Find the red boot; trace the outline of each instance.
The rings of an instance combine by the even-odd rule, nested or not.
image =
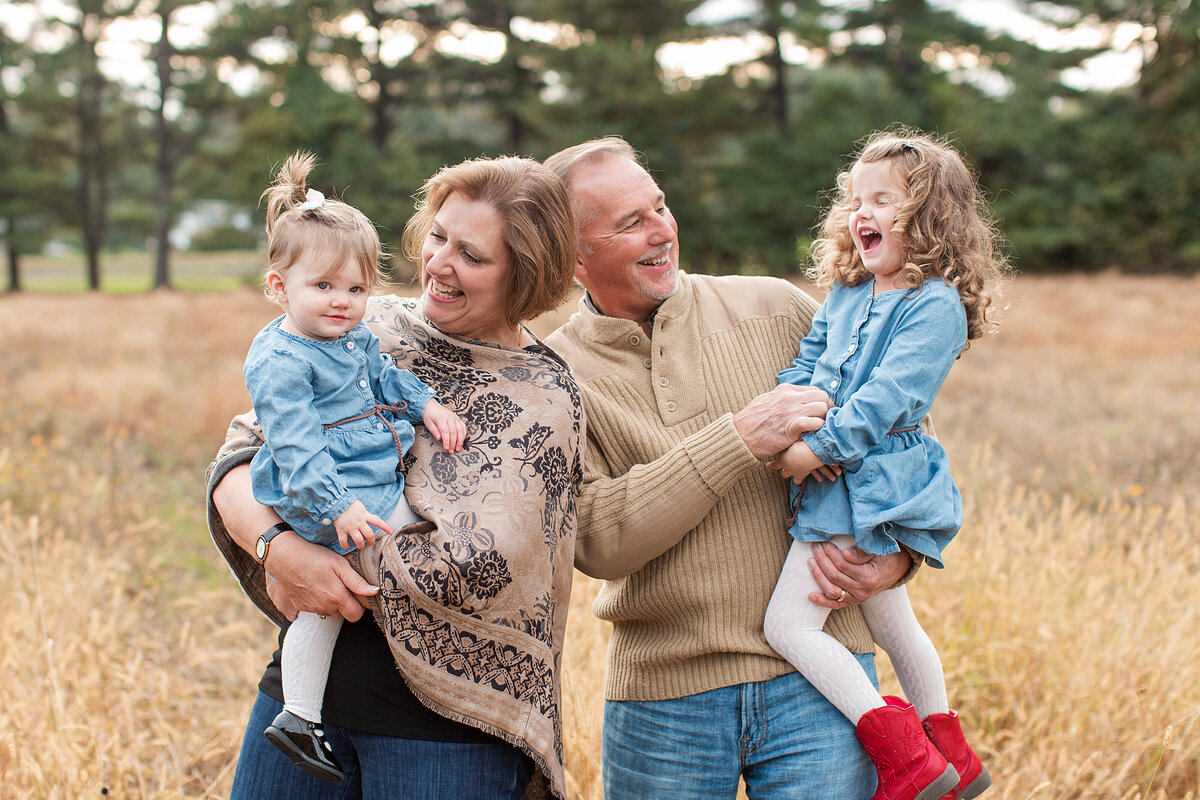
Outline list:
[[[970,800],[979,796],[991,785],[991,778],[986,768],[967,743],[963,734],[958,716],[953,710],[946,714],[932,714],[924,720],[923,727],[930,740],[959,774],[960,779],[954,790],[945,796],[942,800]]]
[[[906,703],[902,707],[890,703],[886,706],[874,709],[864,715],[857,724],[856,734],[878,771],[878,787],[871,800],[937,800],[954,789],[959,779],[957,773],[927,737],[912,706]]]

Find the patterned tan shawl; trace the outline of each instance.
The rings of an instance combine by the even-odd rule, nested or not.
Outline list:
[[[469,431],[463,450],[450,456],[421,426],[405,461],[406,497],[418,515],[429,521],[400,531],[348,556],[358,572],[381,589],[373,609],[403,676],[417,697],[436,712],[503,738],[526,752],[540,768],[525,797],[566,796],[562,738],[560,668],[572,573],[584,419],[579,393],[565,365],[553,355],[505,348],[446,336],[415,314],[415,298],[373,297],[365,320],[397,362],[434,388],[440,400],[463,417]],[[210,503],[210,530],[248,594],[269,617],[281,619],[263,590],[261,565],[233,544]],[[249,417],[236,420],[215,465],[261,443],[261,433]]]

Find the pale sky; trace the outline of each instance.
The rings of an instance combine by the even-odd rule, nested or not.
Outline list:
[[[1012,0],[929,0],[934,6],[953,10],[958,16],[991,32],[1007,34],[1049,50],[1104,46],[1105,32],[1084,23],[1066,31],[1028,16]],[[1142,25],[1126,22],[1112,32],[1110,51],[1085,63],[1084,68],[1064,71],[1063,81],[1074,88],[1106,90],[1129,86],[1136,82],[1142,59],[1140,48],[1133,46],[1143,34]],[[666,45],[658,56],[668,74],[697,76],[720,73],[731,64],[747,60],[761,54],[769,44],[764,37],[728,37],[703,43]],[[699,21],[716,22],[743,14],[753,3],[749,0],[710,0],[696,13]],[[817,56],[798,46],[784,55],[793,64],[813,63]]]
[[[1064,31],[1025,15],[1009,0],[930,0],[936,5],[952,9],[960,16],[991,31],[1004,32],[1047,49],[1105,45],[1105,32],[1086,24]],[[759,56],[770,45],[764,36],[720,37],[703,42],[665,45],[658,56],[667,74],[673,77],[700,77],[724,72],[729,66]],[[158,39],[157,20],[129,20],[112,23],[101,49],[103,71],[110,77],[132,86],[151,86],[154,78],[148,43]],[[1076,88],[1112,89],[1134,84],[1142,56],[1138,44],[1143,32],[1140,25],[1128,23],[1110,31],[1109,52],[1088,61],[1083,69],[1067,70],[1063,81]],[[440,44],[448,51],[475,55],[485,61],[497,60],[503,52],[504,36],[477,31],[464,24]],[[177,47],[197,43],[214,15],[214,3],[186,7],[177,12],[171,35]],[[3,24],[17,39],[27,36],[37,12],[32,6],[8,6]],[[697,12],[700,20],[713,21],[738,15],[750,0],[711,0]],[[997,77],[971,63],[969,55],[954,57],[947,53],[938,58],[944,68],[962,67],[965,77],[985,86]],[[383,58],[398,60],[410,53],[414,43],[402,34],[378,43]],[[785,50],[785,58],[792,63],[818,66],[822,56],[794,44]],[[523,37],[544,38],[563,34],[561,30],[548,31],[530,22],[515,31]],[[76,10],[60,0],[41,0],[42,9],[68,18]],[[872,32],[862,34],[869,41]]]

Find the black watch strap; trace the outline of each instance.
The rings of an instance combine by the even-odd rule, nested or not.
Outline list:
[[[259,536],[256,542],[255,553],[256,558],[260,563],[264,561],[269,550],[269,546],[272,539],[279,534],[285,531],[290,531],[294,530],[291,525],[285,522],[280,522],[270,527]]]

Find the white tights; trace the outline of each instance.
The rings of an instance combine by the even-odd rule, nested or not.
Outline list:
[[[320,722],[324,692],[333,651],[343,620],[340,616],[321,617],[314,613],[301,611],[288,629],[283,645],[281,657],[282,684],[286,710],[310,722]]]
[[[300,612],[287,631],[281,654],[282,687],[285,700],[284,709],[310,722],[320,722],[324,693],[333,652],[343,621],[338,615],[324,618],[310,612]],[[403,496],[388,520],[388,525],[394,530],[420,521]]]
[[[861,666],[846,647],[822,630],[830,610],[810,601],[807,595],[820,590],[808,567],[813,545],[807,542],[793,541],[767,610],[763,629],[771,646],[785,658],[849,719],[856,724],[863,714],[886,704]],[[860,605],[875,642],[888,654],[904,693],[922,719],[933,713],[949,712],[942,668],[936,650],[914,615],[904,587],[899,586],[876,595]],[[852,537],[838,536],[831,541],[843,550],[853,544]]]

